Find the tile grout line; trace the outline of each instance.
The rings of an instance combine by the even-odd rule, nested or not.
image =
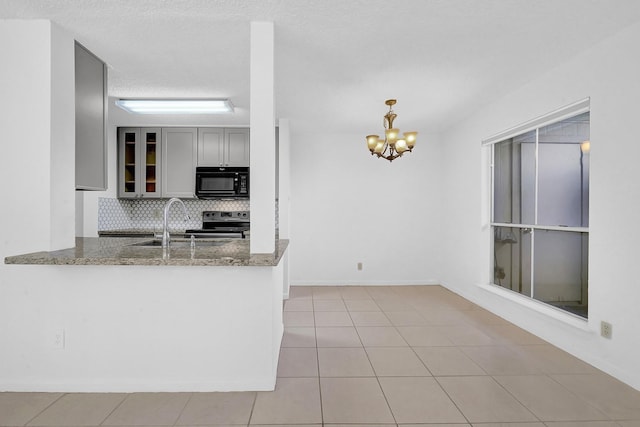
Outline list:
[[[433,378],[436,383],[449,399],[451,402],[465,419],[470,427],[472,424],[468,418],[458,406],[454,400],[451,397],[444,389],[437,379],[433,374],[424,361],[419,356],[416,352],[413,346],[409,344],[396,325],[389,319],[391,323],[396,330],[407,344],[413,353],[427,370],[431,374],[431,378]],[[413,306],[413,311],[416,311],[421,318],[428,322]],[[387,318],[386,313],[383,309],[383,312]]]
[[[316,349],[316,365],[318,377],[319,405],[320,404],[321,425],[324,426],[324,415],[322,393],[322,385],[320,375],[320,360],[318,344],[317,337],[317,324],[315,316],[315,300],[313,296],[313,287],[312,289],[311,296],[314,325],[315,351]]]
[[[438,379],[440,377],[433,377],[438,386],[451,402],[460,413],[467,421],[467,422],[471,427],[472,423],[467,416],[458,405],[455,401],[444,388]]]
[[[120,407],[129,396],[133,394],[134,393],[124,393],[124,397],[121,400],[107,415],[107,416],[97,425],[102,426],[107,419]]]
[[[246,425],[248,427],[251,425],[251,422],[253,415],[256,403],[257,402],[258,392],[254,392],[254,396],[251,409],[249,416],[249,418]],[[277,373],[276,375],[276,388],[277,386]]]
[[[180,411],[173,424],[174,427],[175,425],[176,427],[177,423],[184,412],[184,411],[191,400],[193,396],[194,392],[190,392],[188,398]]]
[[[403,337],[409,346],[414,355],[415,355],[425,368],[431,375],[431,377],[435,379],[435,375],[433,373],[429,368],[426,363],[416,352],[415,348],[420,346],[414,346],[409,344],[402,334],[397,325],[396,325],[391,322],[396,329],[399,334]],[[427,326],[431,326],[428,324],[429,320],[424,317],[418,310],[413,307],[413,311],[415,311],[420,318],[426,322],[427,322]],[[417,327],[422,326],[420,325],[416,325]],[[454,343],[451,345],[455,347]],[[434,347],[432,346],[425,346],[428,347]]]
[[[438,376],[432,376],[442,391],[449,399],[456,408],[460,413],[467,421],[468,425],[473,425],[467,416],[458,405],[455,401],[449,394],[440,382]],[[493,381],[497,383],[502,387],[502,385],[497,382],[482,366],[478,365],[480,368],[487,375],[475,375],[480,377],[484,377],[488,376],[492,378]],[[531,410],[516,399],[521,405],[537,419],[542,422]],[[463,347],[451,341],[451,347],[455,348],[459,350],[458,347]],[[430,373],[431,372],[426,365],[422,359],[416,354],[416,356],[420,359]],[[415,354],[415,349],[411,346],[410,346],[414,352]],[[455,377],[459,377],[464,375],[456,375]],[[417,314],[424,318],[419,312]],[[467,357],[466,353],[462,352]]]
[[[590,407],[601,413],[608,418],[608,421],[616,422],[620,420],[613,419],[608,413],[606,413],[595,406],[590,402],[577,394],[552,377],[552,375],[563,375],[561,374],[552,374],[544,372],[543,375],[550,379],[553,382],[559,385],[565,390],[586,404]],[[497,380],[495,381],[500,383]]]
[[[550,420],[545,421],[541,419],[531,410],[529,406],[528,406],[523,402],[521,401],[502,384],[494,378],[494,375],[489,375],[490,378],[501,388],[510,396],[517,402],[521,405],[539,421],[546,425],[547,423],[548,422],[555,422],[553,421],[549,421]],[[542,375],[546,376],[547,375],[543,373]],[[511,376],[515,376],[513,375],[508,375]],[[521,376],[519,375],[514,375],[517,376]]]
[[[465,318],[461,324],[451,324],[460,327],[476,327],[494,342],[487,344],[458,344],[455,342],[451,342],[451,344],[446,346],[460,350],[466,347],[474,347],[497,346],[508,348],[512,348],[513,343],[500,335],[484,330],[484,326],[488,326],[482,322],[478,323],[466,318]],[[490,375],[485,368],[479,365],[464,352],[462,354],[476,364],[484,374],[476,375],[469,375],[435,376],[431,373],[440,388],[455,406],[463,416],[469,422],[467,418],[454,401],[453,401],[440,382],[440,380],[446,377],[474,376],[477,377],[491,377],[494,382],[498,383],[503,390],[504,386],[497,381],[494,375]],[[559,384],[570,393],[589,406],[593,408],[606,417],[603,421],[608,421],[618,425],[620,425],[614,418],[610,417],[608,413],[604,412],[593,406],[590,402],[567,389],[564,385]],[[510,395],[530,413],[535,419],[546,425],[548,424],[540,420],[540,418],[535,415],[528,406],[524,405],[507,390],[504,390]],[[459,311],[464,313],[468,311],[474,311],[475,307],[468,309],[461,308],[452,306],[453,307],[447,307],[447,310]],[[549,377],[550,377],[553,382],[558,382],[556,379],[551,377],[551,374],[545,373],[540,374]],[[419,359],[424,366],[430,371],[425,362],[418,356]],[[415,354],[416,351],[414,346],[409,345],[409,346]],[[519,345],[515,343],[516,347],[527,346],[524,344]],[[392,323],[392,325],[397,331],[398,326]],[[351,318],[354,328],[355,326],[357,332],[357,327]],[[550,345],[547,343],[541,343],[537,345]],[[384,315],[388,318],[387,313],[383,310]],[[351,311],[347,310],[350,317],[351,317]],[[415,308],[414,306],[414,311],[419,311]],[[530,345],[535,345],[538,343],[533,343]],[[424,318],[420,313],[417,314]]]
[[[392,325],[393,329],[400,335],[407,345],[415,355],[425,368],[431,374],[431,378],[433,378],[441,389],[460,413],[465,419],[469,425],[472,425],[471,422],[458,406],[456,403],[443,388],[437,379],[429,369],[424,362],[418,355],[415,351],[414,347],[408,343],[408,342],[405,338],[401,333],[398,328],[391,320],[387,315],[385,310],[380,307],[383,313],[388,319]],[[386,395],[380,383],[377,374],[376,376],[381,388],[386,399],[387,399]],[[424,319],[416,309],[412,305],[412,311],[416,311],[420,317]],[[395,421],[395,414],[394,419]]]
[[[51,407],[65,396],[69,394],[70,393],[61,393],[61,395],[48,405],[36,414],[25,423],[24,426],[28,426],[28,425],[45,411]]]
[[[371,361],[368,353],[361,338],[357,328],[356,328],[354,322],[354,328],[361,342],[363,350],[365,354],[373,372],[375,376],[376,381],[383,396],[387,405],[389,412],[391,415],[396,426],[398,426],[398,422],[395,415],[382,386],[380,380],[376,371]],[[353,324],[353,320],[351,317],[351,312],[348,311],[349,316]],[[376,305],[378,304],[373,300]]]

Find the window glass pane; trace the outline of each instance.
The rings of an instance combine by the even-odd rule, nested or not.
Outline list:
[[[586,318],[588,313],[588,232],[568,231],[560,227],[583,227],[588,230],[589,221],[590,114],[585,112],[493,144],[493,223],[513,224],[512,228],[493,226],[493,283],[497,285]]]
[[[542,230],[534,230],[534,281],[533,298],[548,303],[586,318],[588,309],[587,291],[588,273],[588,233]]]
[[[534,224],[535,170],[535,130],[501,142],[494,145],[494,222],[521,224]]]
[[[538,224],[555,226],[588,227],[588,213],[589,153],[583,142],[589,141],[589,113],[585,113],[539,129],[538,197]]]
[[[524,230],[519,228],[503,227],[494,227],[494,283],[503,287],[531,297],[531,235],[528,229]]]

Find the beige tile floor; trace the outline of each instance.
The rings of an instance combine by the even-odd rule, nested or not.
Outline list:
[[[129,394],[0,393],[0,426],[212,426],[305,425],[360,426],[374,424],[380,427],[411,424],[415,426],[554,427],[640,427],[640,393],[590,366],[439,286],[401,286],[397,287],[293,287],[284,307],[285,334],[282,345],[276,390],[272,392],[212,393],[137,393]]]

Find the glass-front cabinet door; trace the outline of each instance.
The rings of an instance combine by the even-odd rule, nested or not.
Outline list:
[[[118,191],[118,197],[123,198],[157,198],[161,197],[160,179],[161,157],[161,135],[160,128],[119,128],[118,137],[119,144]]]
[[[160,184],[161,152],[160,146],[161,142],[161,132],[159,128],[142,128],[140,133],[142,141],[140,148],[142,152],[141,155],[142,162],[141,177],[143,184],[141,190],[142,197],[161,197]]]
[[[139,149],[140,141],[140,128],[119,128],[118,137],[118,197],[123,198],[134,198],[139,197],[140,191],[139,173],[140,161],[140,153]]]

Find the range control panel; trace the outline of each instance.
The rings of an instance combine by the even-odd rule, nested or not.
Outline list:
[[[234,221],[243,221],[250,222],[250,211],[203,211],[203,222]]]

